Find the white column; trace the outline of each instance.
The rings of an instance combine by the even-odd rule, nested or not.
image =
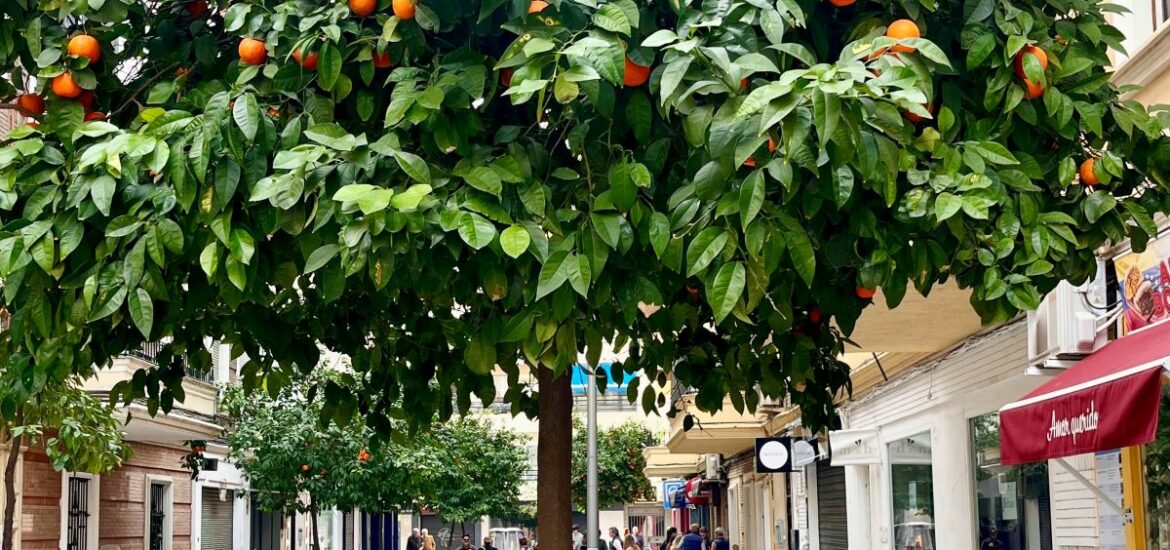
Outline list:
[[[938,411],[932,432],[932,464],[934,496],[934,511],[936,546],[940,548],[976,548],[978,544],[975,527],[973,474],[971,470],[972,454],[970,448],[970,438],[967,419],[959,410]]]
[[[848,525],[848,542],[850,548],[877,548],[872,542],[872,530],[869,482],[870,478],[870,467],[862,465],[844,466]]]

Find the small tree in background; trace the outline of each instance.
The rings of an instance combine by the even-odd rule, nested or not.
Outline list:
[[[598,491],[599,507],[654,498],[654,489],[645,475],[646,460],[642,451],[654,443],[654,436],[648,429],[632,420],[618,426],[598,430]],[[578,420],[574,420],[572,475],[572,496],[574,506],[579,510],[585,510],[587,489],[587,428]]]
[[[66,383],[47,387],[30,399],[17,405],[13,409],[0,411],[0,442],[8,446],[9,451],[4,468],[4,495],[5,499],[3,527],[0,537],[3,541],[3,550],[13,550],[15,535],[15,517],[11,512],[16,509],[16,469],[23,446],[43,448],[55,470],[101,474],[118,467],[132,455],[124,441],[122,429],[111,408],[80,388],[70,379]],[[12,376],[10,371],[0,369],[0,402],[12,403],[6,395],[23,387],[24,381]]]
[[[368,512],[395,512],[431,508],[449,521],[461,523],[484,516],[513,517],[519,514],[518,492],[527,459],[521,436],[513,432],[494,430],[481,420],[462,418],[417,435],[398,437],[392,442],[376,441],[375,432],[366,425],[323,422],[324,400],[314,398],[326,379],[347,388],[348,376],[323,370],[276,393],[247,392],[239,387],[228,389],[225,398],[226,410],[232,421],[227,431],[229,459],[242,469],[263,510],[310,514],[312,547],[319,548],[317,515],[324,510],[358,508]]]

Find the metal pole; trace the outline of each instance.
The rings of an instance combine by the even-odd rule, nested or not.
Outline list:
[[[587,492],[586,515],[587,519],[586,534],[587,545],[590,550],[599,549],[598,487],[597,427],[597,384],[595,367],[589,368],[586,392],[587,406]]]

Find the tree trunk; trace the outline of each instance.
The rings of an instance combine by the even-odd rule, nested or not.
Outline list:
[[[572,397],[569,371],[555,378],[553,371],[547,368],[538,368],[539,406],[537,523],[539,530],[539,541],[541,550],[566,550],[572,547],[571,532],[572,515],[570,468],[572,456]]]
[[[310,503],[309,507],[310,519],[310,525],[311,547],[314,550],[320,550],[320,546],[318,520],[318,514],[317,507],[312,496],[310,494]]]
[[[3,530],[0,535],[3,541],[2,550],[12,550],[14,546],[15,530],[16,490],[16,472],[24,436],[20,435],[9,439],[9,453],[4,472],[5,511],[3,521]],[[19,409],[13,426],[21,426],[23,422],[23,412]]]

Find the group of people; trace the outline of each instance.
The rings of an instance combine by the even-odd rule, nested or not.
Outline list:
[[[657,550],[730,550],[730,544],[723,529],[717,527],[714,539],[710,538],[707,528],[693,523],[686,534],[680,536],[677,528],[672,527],[667,530],[664,541]],[[623,536],[616,527],[609,528],[609,535],[605,550],[650,550],[638,527],[628,528]],[[573,545],[575,550],[587,550],[585,539],[585,535],[578,525],[573,525],[572,530]]]
[[[406,545],[406,550],[437,550],[435,538],[425,529],[414,528]],[[484,537],[482,546],[477,549],[472,542],[472,536],[468,534],[463,534],[461,544],[460,550],[498,550],[492,545],[493,541],[491,537]],[[520,550],[529,550],[527,541],[524,537],[519,540],[520,546]]]
[[[677,529],[672,527],[667,530],[665,539],[659,550],[730,550],[730,544],[725,532],[722,528],[715,528],[714,539],[711,539],[707,528],[696,524],[691,524],[687,533],[680,536]]]

